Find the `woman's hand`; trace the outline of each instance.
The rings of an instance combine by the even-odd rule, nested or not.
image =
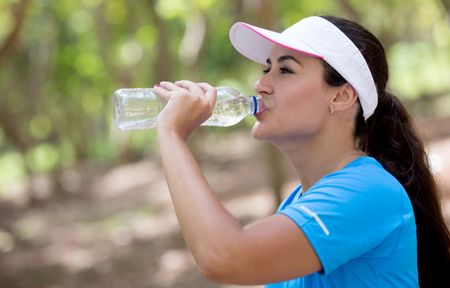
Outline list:
[[[207,83],[196,83],[185,80],[174,82],[161,82],[159,86],[154,87],[156,94],[168,102],[157,118],[158,132],[169,131],[174,132],[183,139],[186,140],[193,131],[211,116],[216,100],[216,89]]]

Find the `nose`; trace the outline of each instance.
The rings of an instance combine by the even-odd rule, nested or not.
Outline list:
[[[255,92],[260,95],[262,96],[265,95],[269,95],[273,93],[273,86],[271,83],[267,74],[264,74],[260,79],[256,81],[254,88]]]

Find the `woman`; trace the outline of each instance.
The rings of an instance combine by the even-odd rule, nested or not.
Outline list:
[[[244,227],[224,208],[210,188],[186,143],[188,136],[210,115],[215,102],[215,89],[208,84],[180,81],[175,83],[163,82],[156,89],[168,102],[158,119],[158,137],[162,159],[172,199],[183,234],[204,276],[219,282],[242,284],[265,284],[269,287],[417,287],[449,287],[450,258],[449,253],[450,234],[444,223],[437,197],[436,185],[430,172],[424,147],[414,130],[409,116],[397,98],[385,91],[389,75],[383,47],[375,37],[358,24],[340,18],[314,16],[303,19],[280,34],[243,23],[237,23],[229,30],[232,43],[241,54],[266,66],[254,90],[262,97],[261,110],[252,131],[254,138],[272,143],[284,153],[295,167],[301,184],[280,206],[278,213]]]

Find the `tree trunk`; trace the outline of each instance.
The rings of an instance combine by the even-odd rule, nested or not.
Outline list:
[[[0,49],[0,63],[15,49],[18,43],[19,39],[20,32],[22,28],[25,18],[26,11],[31,1],[32,0],[23,0],[18,3],[12,8],[15,19],[15,24],[10,34],[6,38],[4,43]]]
[[[150,11],[150,15],[152,19],[153,23],[156,28],[156,31],[158,31],[158,36],[156,42],[156,60],[153,68],[154,76],[154,80],[156,84],[164,80],[172,80],[172,65],[173,67],[170,53],[169,36],[166,25],[159,15],[155,9],[156,1],[154,0],[149,0]]]
[[[23,0],[12,7],[13,13],[15,17],[15,23],[13,28],[3,44],[0,48],[0,63],[10,55],[14,50],[16,48],[19,41],[20,32],[22,28],[25,18],[27,8],[31,1],[29,0]],[[3,129],[6,137],[14,145],[19,148],[20,152],[25,152],[29,147],[29,143],[20,135],[19,130],[16,124],[16,120],[15,115],[8,111],[4,105],[0,103],[0,125]]]

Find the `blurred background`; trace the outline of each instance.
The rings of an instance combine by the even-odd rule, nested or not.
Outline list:
[[[174,215],[158,156],[154,131],[119,132],[111,124],[111,97],[114,90],[123,87],[150,87],[162,80],[186,79],[236,87],[249,94],[253,92],[253,84],[261,73],[261,67],[245,59],[233,50],[228,39],[228,29],[235,21],[244,21],[280,31],[306,15],[331,14],[358,21],[375,34],[385,46],[391,70],[390,89],[406,103],[426,141],[434,172],[441,188],[442,205],[446,221],[450,223],[450,0],[369,0],[304,1],[294,0],[78,0],[0,0],[0,287],[10,288],[103,287],[123,288],[140,287],[234,287],[216,284],[202,278],[185,246]],[[233,128],[200,128],[191,139],[190,144],[212,186],[228,209],[244,224],[272,213],[280,200],[298,184],[290,165],[272,146],[252,140],[250,132],[253,120],[249,119]]]

